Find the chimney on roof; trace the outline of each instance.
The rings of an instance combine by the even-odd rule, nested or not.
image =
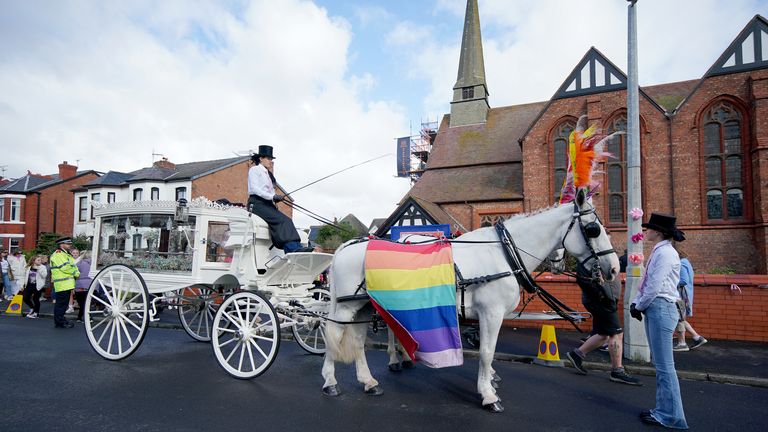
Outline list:
[[[65,160],[63,163],[58,165],[59,173],[59,178],[63,180],[64,179],[70,178],[75,176],[77,172],[77,167],[73,165],[68,164]]]
[[[176,165],[168,160],[165,156],[162,159],[155,162],[153,164],[154,167],[159,168],[174,170],[176,169]]]

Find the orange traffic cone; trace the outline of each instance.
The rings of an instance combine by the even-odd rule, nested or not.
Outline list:
[[[534,363],[541,365],[552,367],[563,367],[564,363],[560,360],[558,347],[555,332],[555,327],[552,325],[543,325],[538,350],[538,355],[536,359],[534,359]]]

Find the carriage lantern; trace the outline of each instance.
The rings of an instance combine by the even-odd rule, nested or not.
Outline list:
[[[183,198],[178,200],[177,205],[175,212],[175,221],[185,223],[188,221],[189,213],[189,209],[187,206],[187,200]]]

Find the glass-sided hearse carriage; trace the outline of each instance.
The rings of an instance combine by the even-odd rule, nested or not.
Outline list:
[[[132,354],[142,342],[150,321],[155,321],[160,310],[177,309],[183,327],[190,336],[200,341],[211,341],[218,362],[230,374],[239,378],[251,378],[263,373],[275,358],[279,347],[281,330],[290,328],[298,343],[310,353],[321,354],[325,351],[323,336],[324,319],[329,304],[327,286],[315,283],[315,278],[328,268],[333,255],[321,253],[298,253],[286,254],[272,245],[267,225],[263,220],[239,207],[219,204],[203,198],[196,198],[189,203],[168,201],[121,202],[95,205],[94,213],[96,220],[92,254],[91,283],[85,305],[85,327],[90,344],[99,355],[109,360],[120,360]]]

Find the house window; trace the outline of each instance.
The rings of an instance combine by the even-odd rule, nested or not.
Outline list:
[[[713,105],[703,117],[703,165],[707,220],[734,220],[743,219],[745,212],[744,205],[745,167],[743,154],[742,121],[741,113],[732,104],[722,101]]]
[[[16,238],[11,238],[10,241],[10,246],[9,250],[11,251],[18,250],[16,249],[21,250],[20,241],[20,239]]]
[[[152,188],[151,189],[151,199],[152,201],[159,200],[160,195],[160,191],[159,188],[155,187],[154,187]]]
[[[107,195],[107,203],[114,203],[116,200],[116,194],[113,192],[108,192]]]
[[[140,188],[138,188],[133,190],[133,201],[141,201],[142,199],[142,189]]]
[[[179,187],[175,189],[175,200],[178,201],[181,199],[186,199],[186,187]]]
[[[502,222],[507,219],[513,215],[512,213],[495,213],[491,214],[480,214],[480,227],[487,227],[494,226],[497,222]]]
[[[429,224],[429,223],[423,213],[413,205],[410,205],[407,209],[402,215],[399,219],[396,225],[401,226],[414,226],[425,225]]]
[[[559,202],[563,186],[565,182],[568,166],[568,144],[570,135],[575,127],[575,123],[569,120],[562,123],[554,130],[553,143],[553,156],[554,198],[555,202]]]
[[[95,193],[91,194],[91,204],[100,202],[100,193]],[[91,206],[90,211],[90,218],[93,219],[94,217],[93,213],[94,209],[92,204]]]
[[[5,219],[5,215],[4,211],[5,207],[5,200],[4,198],[0,198],[0,222],[4,221]]]
[[[82,196],[78,198],[78,222],[84,222],[87,220],[88,210],[88,196]]]
[[[466,87],[462,88],[462,99],[473,99],[474,97],[474,87]]]
[[[17,222],[21,220],[21,199],[17,198],[12,198],[10,201],[10,220],[13,221],[17,221]]]
[[[607,151],[614,156],[606,161],[609,223],[624,224],[626,219],[626,134],[618,134],[608,142]],[[627,120],[626,115],[621,115],[613,120],[608,127],[608,134],[627,130]]]

